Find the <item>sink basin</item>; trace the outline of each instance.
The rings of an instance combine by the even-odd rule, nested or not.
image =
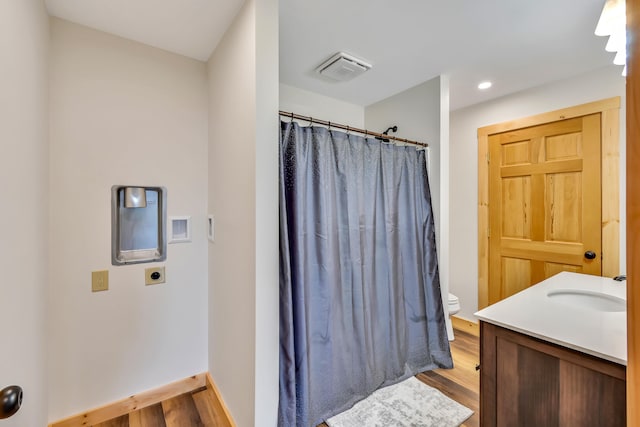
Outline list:
[[[547,292],[547,296],[558,303],[600,311],[607,312],[621,312],[626,311],[626,300],[621,298],[599,292],[593,291],[573,289],[558,289]]]

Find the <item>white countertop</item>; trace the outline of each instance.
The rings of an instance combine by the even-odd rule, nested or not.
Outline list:
[[[580,290],[598,292],[626,300],[626,281],[619,282],[609,278],[566,272],[562,272],[542,282],[475,313],[476,317],[483,321],[582,352],[627,366],[627,350],[626,311],[613,312],[601,311],[578,304],[568,303],[560,298],[551,298],[547,296],[548,292],[556,290]]]

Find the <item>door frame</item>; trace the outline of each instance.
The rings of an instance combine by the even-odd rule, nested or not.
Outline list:
[[[619,132],[620,96],[601,100],[484,127],[478,129],[478,310],[488,306],[489,294],[489,141],[490,135],[548,123],[597,113],[601,113],[601,165],[602,195],[602,255],[602,276],[612,277],[619,274],[619,232],[620,219],[619,198]]]
[[[639,274],[640,270],[640,169],[637,164],[640,160],[640,131],[638,121],[638,117],[640,113],[640,42],[640,0],[626,0],[627,14],[627,56],[626,105],[626,166],[627,254],[627,343],[628,354],[627,371],[627,422],[630,427],[640,425],[640,409],[636,403],[640,397],[640,280]]]

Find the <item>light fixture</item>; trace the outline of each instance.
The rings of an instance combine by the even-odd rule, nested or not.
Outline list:
[[[604,6],[594,34],[600,36],[607,36],[609,37],[605,50],[609,52],[616,52],[613,63],[617,65],[624,65],[623,75],[626,75],[626,19],[625,0],[607,0]]]
[[[478,89],[483,90],[489,89],[492,85],[492,82],[488,81],[485,81],[478,84]]]

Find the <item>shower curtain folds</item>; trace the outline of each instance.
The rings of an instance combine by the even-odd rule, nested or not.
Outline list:
[[[452,365],[440,292],[433,220],[424,151],[411,147],[393,145],[322,127],[302,127],[294,122],[281,122],[280,149],[280,385],[279,426],[315,426],[327,418],[348,408],[380,387],[398,382],[419,372]]]

